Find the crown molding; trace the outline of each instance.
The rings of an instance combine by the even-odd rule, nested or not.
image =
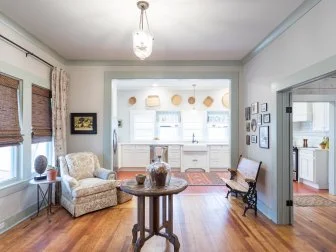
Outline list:
[[[248,62],[268,46],[282,34],[293,25],[313,8],[322,0],[306,0],[298,7],[285,19],[270,33],[254,48],[246,55],[242,58],[242,64],[246,64]]]
[[[36,46],[64,65],[65,65],[67,60],[47,45],[45,44],[36,37],[30,33],[21,26],[11,19],[5,15],[0,11],[0,22],[16,33]]]
[[[74,66],[220,66],[236,66],[238,67],[242,66],[242,62],[239,60],[147,60],[143,61],[139,60],[113,60],[109,61],[93,60],[68,60],[65,65]]]

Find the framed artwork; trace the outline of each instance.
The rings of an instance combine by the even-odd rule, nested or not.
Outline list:
[[[260,126],[259,129],[259,138],[260,136],[259,142],[259,146],[260,148],[264,148],[269,149],[269,126]]]
[[[245,110],[245,119],[246,121],[251,120],[251,107],[246,107]]]
[[[250,145],[250,135],[246,135],[246,145]]]
[[[268,108],[267,103],[262,103],[264,104],[261,104],[260,108],[261,112],[267,112]]]
[[[97,113],[71,113],[70,115],[71,129],[71,134],[97,134]]]
[[[246,122],[246,131],[249,132],[250,132],[250,122]]]
[[[270,119],[270,114],[268,113],[269,114],[264,114],[263,117],[263,123],[270,123],[271,117]]]
[[[252,119],[251,124],[251,128],[253,132],[255,132],[257,128],[257,123],[256,119]]]
[[[257,143],[257,136],[255,135],[251,135],[251,143]]]
[[[259,125],[263,124],[262,123],[262,114],[258,114],[257,119],[258,126]]]
[[[259,103],[257,102],[253,103],[251,105],[251,114],[258,114],[258,111]]]

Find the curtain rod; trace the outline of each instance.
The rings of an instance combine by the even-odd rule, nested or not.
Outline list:
[[[46,61],[30,51],[21,46],[9,39],[0,34],[0,38],[4,40],[18,48],[22,50],[26,53],[26,57],[31,56],[47,65],[51,67],[55,67],[53,65]]]

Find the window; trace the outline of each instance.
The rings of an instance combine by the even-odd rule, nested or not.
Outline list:
[[[155,126],[155,111],[132,111],[130,112],[131,136],[131,140],[137,141],[146,140],[153,140],[154,136]]]
[[[19,81],[4,75],[0,73],[0,123],[0,161],[1,159],[0,168],[0,184],[7,183],[4,181],[7,181],[17,177],[18,173],[18,146],[23,140],[21,133],[20,125],[19,120]]]
[[[51,90],[47,89],[34,84],[32,87],[32,143],[31,152],[32,172],[34,172],[34,163],[35,159],[38,155],[42,155],[46,156],[48,160],[48,164],[52,164],[52,146],[51,142],[52,138],[51,106]]]
[[[215,141],[228,142],[229,140],[229,133],[230,135],[229,128],[229,112],[227,111],[208,111],[207,114],[207,131],[208,141]]]
[[[174,141],[178,141],[180,138],[180,125],[181,117],[180,112],[176,111],[157,111],[156,114],[158,129],[158,134],[157,134],[160,140]]]
[[[182,127],[183,131],[183,140],[186,141],[192,141],[194,134],[194,139],[198,141],[200,141],[204,140],[204,133],[203,135],[204,129],[203,130],[204,124],[203,125],[204,120],[204,113],[205,112],[201,111],[191,110],[193,111],[183,111],[182,114],[182,119],[183,123]]]

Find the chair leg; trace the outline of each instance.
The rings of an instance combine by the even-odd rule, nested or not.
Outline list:
[[[228,197],[231,192],[231,190],[229,190],[226,196],[227,199]]]

